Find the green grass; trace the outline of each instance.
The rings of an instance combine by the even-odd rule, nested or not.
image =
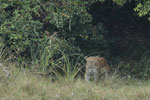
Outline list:
[[[73,80],[62,79],[52,82],[50,78],[45,78],[41,76],[35,75],[24,70],[21,71],[15,68],[11,68],[10,70],[11,76],[7,79],[5,79],[4,74],[0,68],[0,79],[1,77],[0,84],[0,100],[150,100],[150,81],[142,81],[138,80],[126,79],[121,78],[115,74],[106,78],[98,83],[86,83],[83,79],[79,79],[72,81]]]

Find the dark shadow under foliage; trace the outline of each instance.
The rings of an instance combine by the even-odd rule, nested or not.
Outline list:
[[[113,59],[116,57],[120,57],[119,61],[120,60],[131,59],[139,60],[143,53],[150,50],[149,44],[150,40],[150,34],[149,30],[150,28],[150,24],[146,17],[144,17],[140,18],[134,10],[133,10],[136,6],[134,2],[124,4],[123,6],[119,6],[112,2],[108,1],[107,1],[103,3],[97,2],[90,6],[90,11],[88,11],[92,14],[93,18],[92,25],[98,25],[99,23],[103,23],[103,25],[106,29],[108,32],[108,34],[103,34],[108,38],[107,40],[109,44],[109,52],[110,52]]]

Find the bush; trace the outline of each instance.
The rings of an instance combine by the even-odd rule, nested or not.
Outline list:
[[[72,55],[76,52],[79,52],[79,49],[70,45],[66,40],[63,40],[56,37],[51,37],[51,39],[43,40],[42,44],[38,44],[35,51],[34,47],[31,47],[31,61],[29,61],[30,64],[25,65],[28,66],[30,65],[30,67],[28,67],[32,69],[32,71],[42,73],[46,75],[53,74],[53,75],[58,76],[58,73],[62,73],[61,75],[67,74],[67,71],[66,73],[64,68],[63,70],[63,67],[67,68],[71,68],[67,70],[73,71],[71,70],[75,68],[73,67],[77,67],[79,68],[82,66],[73,65],[76,63],[72,62],[76,59],[78,60],[79,59],[74,57],[76,56],[69,56]],[[71,63],[70,60],[73,60]],[[68,74],[71,74],[70,71]],[[80,63],[80,61],[77,62]],[[56,74],[57,72],[57,75]]]
[[[115,64],[121,60],[131,60],[129,59],[138,60],[141,56],[141,55],[145,50],[149,50],[149,29],[150,25],[145,18],[139,18],[133,10],[133,8],[137,5],[137,1],[129,1],[116,0],[112,1],[104,0],[52,0],[8,0],[0,0],[0,46],[3,46],[2,53],[4,49],[8,49],[9,52],[6,53],[7,57],[5,58],[10,58],[18,64],[31,69],[35,69],[39,71],[49,73],[49,69],[55,66],[59,69],[60,73],[66,74],[64,70],[63,72],[58,66],[62,66],[67,65],[64,67],[71,68],[66,66],[75,67],[75,62],[78,62],[76,57],[72,56],[72,54],[79,53],[82,55],[103,56],[110,60]],[[135,64],[134,71],[125,66],[131,66],[128,62],[123,63],[122,68],[121,66],[122,71],[138,76],[142,76],[146,77],[149,76],[149,58],[145,58],[148,60],[141,60]],[[144,8],[137,6],[136,11],[142,13],[143,10],[138,10],[138,8]],[[147,70],[139,73],[142,69]],[[120,6],[117,5],[113,2],[117,2]],[[52,37],[57,34],[57,38]],[[59,60],[62,63],[58,63]],[[142,65],[145,65],[143,69]]]
[[[0,14],[4,16],[0,17],[4,20],[0,20],[0,36],[4,39],[4,43],[6,47],[8,47],[14,52],[15,56],[19,56],[28,57],[30,56],[30,49],[29,49],[31,46],[36,48],[38,44],[42,43],[41,39],[42,41],[45,37],[49,37],[54,31],[58,31],[60,37],[65,36],[60,33],[67,34],[71,33],[71,30],[73,26],[83,25],[91,21],[91,19],[90,14],[87,13],[86,4],[86,2],[75,0],[76,1],[71,1],[69,2],[65,0],[60,1],[52,1],[54,2],[48,1],[39,0],[29,1],[19,1],[21,0],[8,1],[2,0],[0,4],[0,10],[1,10]],[[48,33],[45,32],[48,31]]]
[[[129,76],[138,78],[149,79],[150,77],[150,52],[145,52],[141,58],[140,60],[136,61],[133,60],[124,62],[124,61],[119,63],[118,66],[119,69],[123,76],[127,76],[131,77]]]

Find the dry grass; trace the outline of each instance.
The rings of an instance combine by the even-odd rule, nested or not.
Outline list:
[[[150,100],[150,81],[146,81],[128,80],[122,79],[115,75],[111,75],[113,76],[107,78],[99,83],[87,83],[80,79],[75,80],[77,81],[72,81],[63,79],[52,83],[50,79],[46,79],[42,77],[29,74],[28,72],[23,71],[19,71],[15,69],[12,70],[11,71],[11,75],[8,79],[4,79],[3,75],[4,76],[2,71],[0,71],[0,79],[1,77],[0,84],[0,100]]]

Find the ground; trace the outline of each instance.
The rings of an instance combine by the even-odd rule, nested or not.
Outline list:
[[[43,76],[35,75],[26,71],[14,70],[16,71],[12,71],[11,76],[7,79],[3,77],[3,74],[1,70],[0,76],[1,80],[0,81],[0,100],[150,100],[150,81],[146,80],[146,81],[141,80],[129,79],[120,78],[119,76],[115,75],[113,75],[109,77],[102,81],[102,80],[98,83],[89,82],[89,83],[86,82],[82,79],[71,80],[65,79],[63,78],[54,82],[52,82],[50,78],[44,78]]]

